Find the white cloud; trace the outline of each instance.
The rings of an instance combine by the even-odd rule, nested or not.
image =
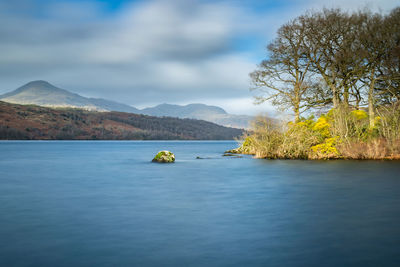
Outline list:
[[[13,78],[20,77],[22,83],[34,79],[47,79],[58,82],[62,86],[72,90],[81,88],[83,94],[92,94],[97,96],[112,97],[116,100],[137,104],[147,97],[153,97],[160,101],[165,97],[166,101],[172,98],[188,99],[192,97],[206,96],[210,97],[214,96],[223,97],[227,93],[234,95],[246,95],[248,88],[247,74],[253,66],[246,54],[238,54],[232,47],[232,39],[245,30],[237,18],[246,16],[235,6],[231,6],[225,3],[206,3],[198,1],[183,2],[155,0],[131,5],[112,20],[105,21],[87,20],[80,13],[75,17],[84,26],[78,27],[76,22],[68,22],[63,19],[72,10],[80,9],[78,4],[61,3],[62,12],[53,5],[46,12],[50,18],[55,16],[62,19],[52,20],[38,20],[34,18],[20,19],[13,29],[8,42],[0,44],[0,48],[5,54],[0,60],[0,67],[18,69]],[[81,7],[85,12],[92,7],[85,2]],[[26,28],[28,24],[37,25],[33,31]],[[95,13],[99,13],[100,7],[95,7]],[[5,81],[10,77],[4,76]]]
[[[222,106],[234,113],[253,113],[257,110],[270,107],[253,107],[249,87],[248,73],[252,71],[264,55],[262,48],[273,36],[279,26],[288,20],[303,13],[307,9],[328,6],[330,2],[324,1],[289,2],[284,9],[276,10],[255,11],[238,1],[219,1],[215,2],[198,0],[180,1],[153,0],[130,4],[111,16],[105,16],[104,5],[97,1],[74,2],[60,1],[41,7],[40,16],[30,14],[35,7],[30,0],[18,0],[0,4],[0,37],[2,41],[0,45],[0,94],[11,90],[31,80],[45,79],[61,87],[87,96],[102,97],[138,106],[144,103],[186,103],[198,101]],[[257,51],[236,48],[237,44],[251,41],[257,35]],[[353,8],[360,2],[339,0],[335,3],[345,8]],[[394,7],[395,1],[380,1],[379,6],[385,10]],[[25,8],[20,13],[16,12],[22,1]]]

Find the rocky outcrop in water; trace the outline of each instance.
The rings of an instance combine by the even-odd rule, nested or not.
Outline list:
[[[175,162],[175,156],[172,152],[168,151],[161,151],[156,154],[157,155],[153,158],[152,162],[165,163],[171,163]]]

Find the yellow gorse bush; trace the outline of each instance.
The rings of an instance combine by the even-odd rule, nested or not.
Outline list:
[[[363,120],[368,118],[368,114],[363,110],[354,110],[350,112],[351,116],[355,119],[358,120]]]
[[[380,125],[381,121],[381,117],[380,116],[376,116],[374,119],[374,123],[375,127],[378,127]]]
[[[339,109],[331,109],[328,113],[321,115],[318,119],[314,119],[314,117],[304,118],[297,122],[279,123],[276,121],[265,123],[259,123],[257,128],[246,138],[242,144],[241,151],[245,153],[252,154],[259,158],[320,159],[349,158],[351,153],[358,151],[356,156],[350,156],[353,158],[363,158],[359,155],[370,155],[364,158],[384,158],[400,152],[400,108],[393,110],[385,110],[385,113],[378,112],[379,116],[374,117],[375,126],[371,129],[368,114],[363,110]],[[375,151],[372,157],[370,151]],[[378,155],[376,151],[381,151],[382,153]],[[385,147],[379,150],[379,146]]]
[[[336,137],[330,138],[325,139],[323,143],[313,146],[311,148],[317,158],[335,158],[339,157],[339,153],[336,146],[338,143],[339,138],[337,135]]]
[[[325,116],[321,116],[314,124],[312,129],[317,132],[320,133],[323,138],[326,138],[331,136],[330,131],[330,126],[331,126],[328,121],[328,120]]]

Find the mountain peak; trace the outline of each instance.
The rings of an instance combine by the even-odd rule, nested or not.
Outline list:
[[[36,80],[34,81],[28,82],[25,86],[29,85],[30,86],[39,86],[37,85],[46,86],[54,86],[52,85],[48,82],[44,80]]]
[[[0,96],[0,100],[7,102],[19,104],[31,104],[50,107],[64,107],[81,108],[89,110],[106,111],[117,111],[137,113],[138,111],[136,108],[123,104],[103,99],[97,99],[87,98],[57,87],[44,80],[35,80],[28,83],[9,93]]]
[[[64,93],[66,92],[65,90],[58,88],[46,81],[42,80],[38,80],[34,81],[31,81],[15,90],[9,93],[8,92],[8,96],[14,95],[25,92],[30,91],[38,91],[45,92],[50,93],[48,92],[64,91]]]

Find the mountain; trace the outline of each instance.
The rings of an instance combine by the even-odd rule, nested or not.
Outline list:
[[[202,104],[190,104],[185,106],[168,104],[161,104],[154,107],[146,108],[141,110],[141,113],[144,114],[156,116],[160,116],[179,117],[181,116],[190,117],[198,116],[198,114],[203,114],[206,116],[217,114],[227,114],[226,111],[219,107],[214,106],[210,106]]]
[[[165,117],[162,118],[138,114],[118,112],[98,112],[81,109],[61,108],[55,109],[31,105],[20,105],[8,103],[0,101],[0,139],[31,139],[42,140],[61,139],[86,140],[90,139],[111,140],[219,140],[231,140],[242,135],[243,131],[239,129],[230,128],[222,126],[209,122],[200,120]]]
[[[183,118],[189,118],[209,121],[214,123],[228,127],[241,128],[246,129],[250,128],[250,123],[255,117],[244,115],[239,115],[229,114],[223,109],[219,107],[202,104],[190,104],[184,106],[180,105],[162,104],[157,106],[149,108],[142,109],[140,113],[148,115],[157,116],[165,116]]]
[[[0,96],[1,101],[17,104],[28,105],[28,104],[56,108],[77,108],[92,111],[115,111],[149,115],[152,116],[165,117],[186,118],[209,121],[223,126],[244,129],[248,129],[253,117],[244,115],[238,115],[228,114],[223,108],[201,104],[191,104],[183,106],[179,105],[163,104],[153,107],[140,110],[128,105],[103,99],[91,98],[87,98],[63,89],[58,88],[45,81],[39,81],[30,82],[19,88],[9,93]]]
[[[48,107],[60,107],[79,108],[94,111],[116,111],[136,113],[140,111],[133,107],[123,104],[103,99],[87,98],[56,87],[45,81],[39,81],[30,82],[19,88],[9,93],[0,96],[1,101],[18,104],[30,104]]]

